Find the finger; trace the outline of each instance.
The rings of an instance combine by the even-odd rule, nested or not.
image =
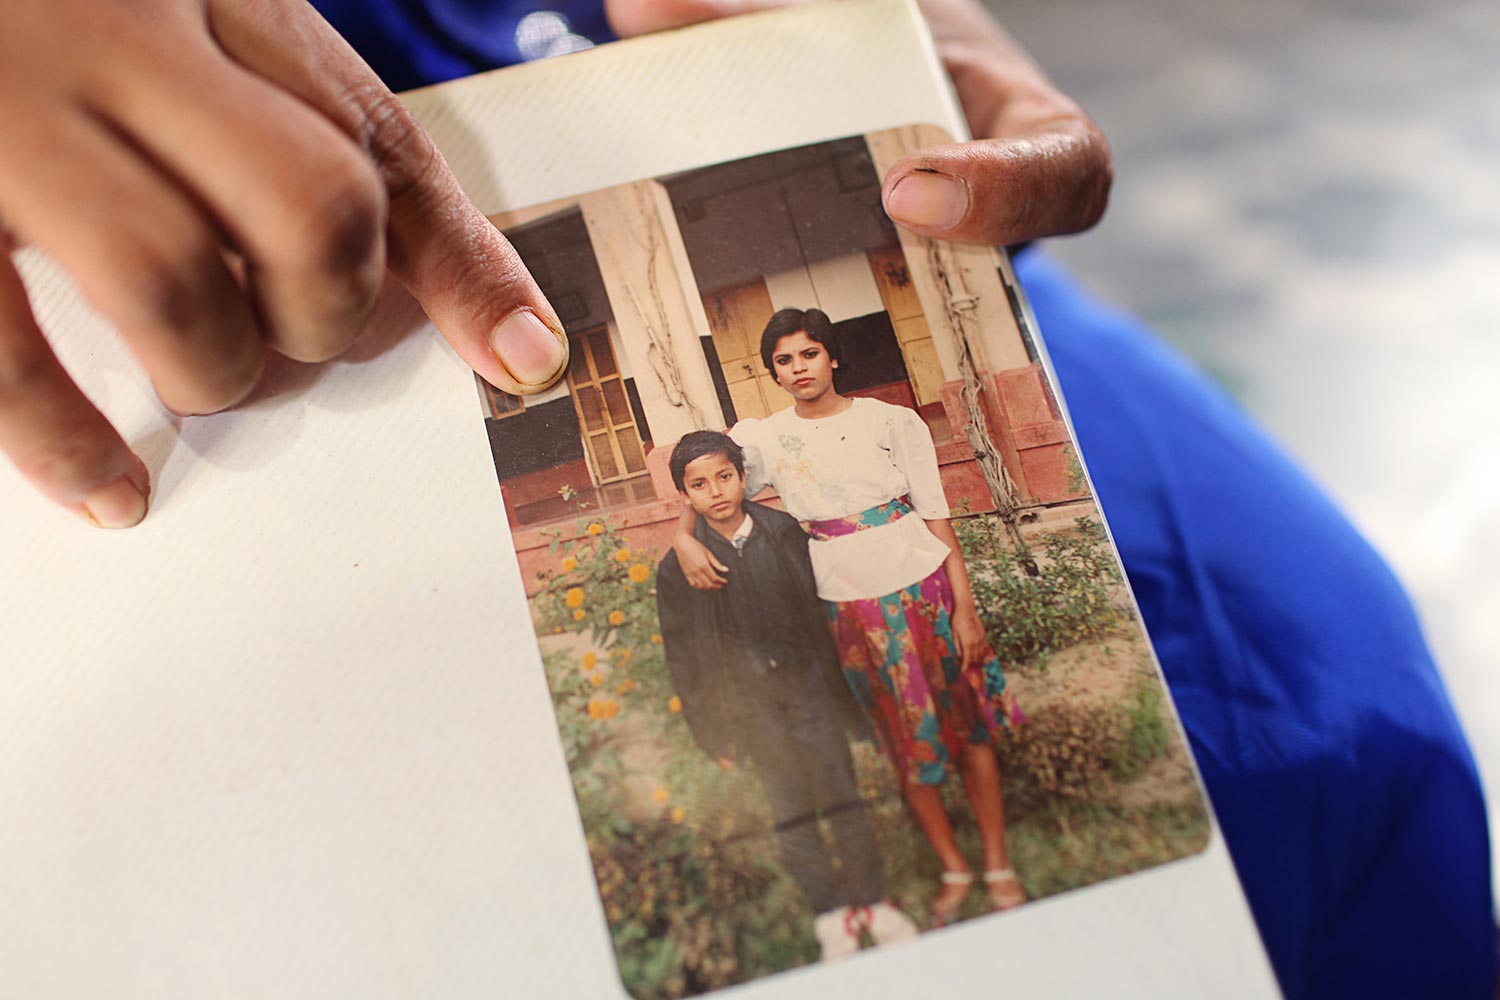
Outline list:
[[[156,36],[135,46],[106,77],[109,89],[92,100],[97,112],[132,138],[205,206],[244,261],[247,280],[267,343],[282,353],[302,361],[323,361],[344,351],[364,329],[385,273],[386,194],[372,163],[345,134],[303,102],[223,56],[200,24],[158,28]],[[198,86],[185,92],[181,80],[194,80]]]
[[[91,303],[114,322],[151,377],[164,404],[180,414],[212,413],[238,401],[253,387],[261,371],[263,352],[250,306],[223,260],[218,233],[196,206],[155,169],[98,122],[68,110],[30,108],[26,114],[8,114],[6,142],[0,144],[0,204],[19,239],[42,246],[72,274]]]
[[[622,38],[682,27],[691,24],[768,9],[798,5],[812,0],[605,0],[604,4],[606,16],[613,30]]]
[[[560,379],[567,362],[567,339],[553,310],[510,244],[468,199],[437,149],[406,108],[310,6],[290,0],[222,0],[211,7],[216,38],[236,60],[303,99],[363,147],[384,183],[389,201],[388,253],[391,271],[410,291],[464,361],[495,387],[518,393],[537,392]]]
[[[699,590],[716,590],[722,588],[727,582],[727,570],[722,567],[715,569],[711,567],[692,572],[689,576],[690,585]]]
[[[0,256],[0,449],[41,493],[99,527],[128,528],[146,516],[150,481],[144,465],[72,381],[53,354],[31,312],[23,284],[7,256]]]
[[[922,150],[902,158],[887,172],[882,193],[886,211],[894,221],[921,235],[962,243],[1008,245],[1042,237],[1080,231],[1096,223],[1106,207],[1112,176],[1110,153],[1101,132],[1088,120],[1070,118],[1034,135],[959,143]]]

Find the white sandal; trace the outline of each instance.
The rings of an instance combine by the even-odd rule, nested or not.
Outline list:
[[[1024,904],[1029,901],[1021,882],[1012,867],[986,870],[982,875],[990,897],[992,908],[996,911],[1008,910]],[[1010,891],[997,897],[996,888],[1002,886],[1008,886]]]
[[[943,927],[953,922],[968,896],[966,891],[961,895],[956,895],[952,902],[939,906],[935,900],[931,908],[932,926],[936,928]],[[973,884],[975,875],[970,871],[957,872],[944,870],[940,875],[940,886],[964,887],[967,891]]]

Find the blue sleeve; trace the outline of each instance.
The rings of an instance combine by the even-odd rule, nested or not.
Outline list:
[[[557,0],[545,4],[472,0],[314,0],[314,6],[358,51],[392,90],[403,91],[567,50],[589,43],[601,43],[613,39],[600,2],[593,0]]]

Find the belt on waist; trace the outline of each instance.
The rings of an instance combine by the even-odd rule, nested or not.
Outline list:
[[[802,521],[802,526],[814,539],[821,540],[845,536],[893,523],[905,516],[915,512],[909,496],[902,496],[857,513],[834,519]]]

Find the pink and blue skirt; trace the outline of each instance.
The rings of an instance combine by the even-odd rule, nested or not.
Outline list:
[[[889,595],[825,604],[846,680],[872,721],[882,747],[904,781],[934,785],[946,780],[968,745],[989,743],[1001,728],[1024,720],[1013,696],[1007,692],[1004,673],[987,639],[980,664],[965,671],[962,666],[952,630],[954,596],[947,572],[940,566],[927,577]],[[891,522],[914,512],[909,500],[898,498],[878,507],[835,520],[803,522],[815,540],[837,537]]]

